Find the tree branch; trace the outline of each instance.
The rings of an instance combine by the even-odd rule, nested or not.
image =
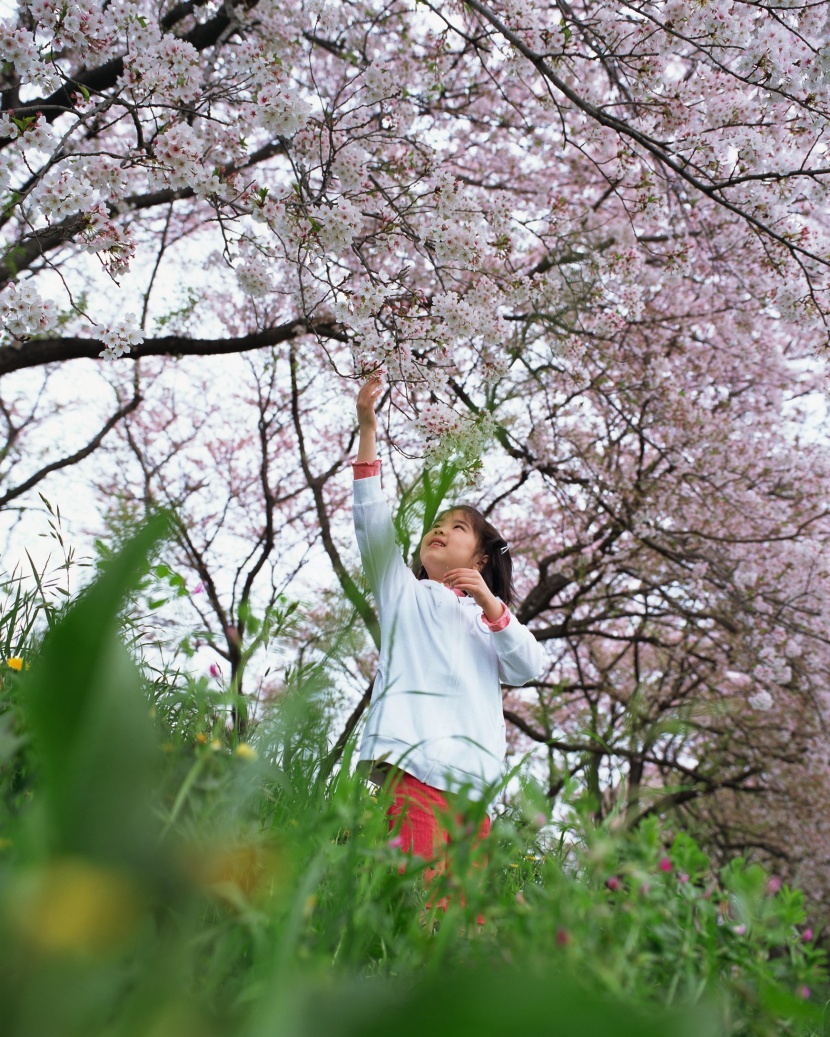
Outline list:
[[[344,328],[340,323],[329,321],[315,321],[301,318],[277,326],[234,338],[198,339],[175,335],[146,339],[140,345],[134,346],[124,359],[137,360],[149,356],[202,356],[240,353],[280,344],[308,333],[343,341],[349,340]],[[11,372],[52,363],[82,358],[97,359],[105,346],[100,340],[92,338],[68,337],[33,339],[21,346],[0,346],[0,377]]]
[[[30,490],[52,472],[74,465],[88,456],[98,447],[108,432],[126,416],[138,407],[142,400],[141,395],[136,395],[132,400],[117,411],[105,424],[98,434],[84,447],[69,456],[45,466],[25,481],[0,497],[0,508]]]
[[[372,678],[356,707],[350,715],[341,733],[332,749],[326,757],[323,764],[325,772],[329,774],[340,758],[347,742],[369,704],[376,679]]]

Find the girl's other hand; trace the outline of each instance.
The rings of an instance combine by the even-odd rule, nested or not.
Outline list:
[[[480,571],[472,568],[456,568],[447,571],[443,579],[444,585],[463,591],[470,595],[483,610],[488,619],[494,622],[502,615],[503,605],[488,587]]]
[[[359,429],[362,431],[367,430],[377,430],[377,419],[375,411],[376,402],[382,391],[382,377],[380,372],[375,372],[361,387],[358,393],[356,405]]]

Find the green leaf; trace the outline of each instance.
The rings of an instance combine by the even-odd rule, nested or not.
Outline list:
[[[111,561],[100,577],[83,593],[45,638],[40,656],[21,682],[21,702],[28,716],[39,765],[39,808],[44,816],[38,830],[42,852],[70,854],[142,867],[155,854],[157,822],[150,807],[158,758],[155,737],[139,671],[119,639],[119,610],[146,570],[147,559],[169,528],[167,516],[159,516],[147,524]]]
[[[0,766],[12,759],[16,755],[17,751],[24,743],[25,739],[16,733],[13,728],[14,719],[11,713],[0,715]]]

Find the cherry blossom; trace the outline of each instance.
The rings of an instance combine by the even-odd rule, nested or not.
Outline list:
[[[105,347],[99,355],[104,359],[112,361],[130,352],[132,347],[143,342],[144,337],[142,331],[136,324],[136,315],[128,312],[124,317],[113,322],[100,331],[100,340]]]
[[[33,283],[29,280],[20,283],[11,282],[0,293],[0,317],[5,334],[19,342],[33,335],[47,331],[54,327],[57,317],[56,305],[53,301],[42,299]]]

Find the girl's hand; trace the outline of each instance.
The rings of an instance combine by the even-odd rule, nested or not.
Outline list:
[[[368,431],[377,431],[377,419],[375,411],[375,404],[382,391],[381,373],[376,372],[362,385],[358,393],[356,405],[359,429],[361,432]]]
[[[457,568],[446,571],[443,581],[445,585],[468,593],[482,609],[488,620],[495,623],[503,614],[503,603],[494,595],[485,582],[481,574],[477,569],[467,568]]]

